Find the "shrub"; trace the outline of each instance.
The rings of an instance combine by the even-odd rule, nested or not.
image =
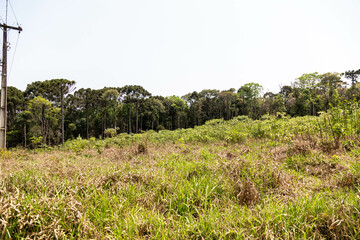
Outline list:
[[[112,138],[116,136],[117,134],[117,132],[115,128],[109,128],[104,131],[105,137],[109,138],[110,137]]]

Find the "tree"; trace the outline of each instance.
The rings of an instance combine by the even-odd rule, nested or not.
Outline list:
[[[223,114],[223,116],[222,116],[225,120],[229,120],[233,117],[232,115],[232,111],[234,108],[232,109],[232,103],[236,101],[237,97],[237,95],[235,92],[234,94],[235,88],[234,91],[229,90],[227,91],[223,91],[219,93],[219,100],[221,101],[222,105],[221,111]]]
[[[350,80],[351,80],[351,87],[354,87],[358,82],[358,81],[360,74],[360,69],[358,70],[350,70],[345,72],[344,74],[345,78],[346,78]]]
[[[217,118],[220,118],[220,111],[221,105],[220,107],[218,102],[219,96],[219,90],[211,89],[205,89],[207,90],[202,90],[199,94],[201,99],[203,99],[202,103],[203,103],[202,107],[204,115],[203,121],[206,121]]]
[[[151,97],[144,100],[144,114],[147,118],[149,121],[149,125],[148,127],[153,130],[155,129],[155,124],[156,122],[157,126],[159,125],[160,121],[159,119],[161,114],[163,114],[165,110],[165,108],[160,99],[156,97]]]
[[[15,87],[9,86],[7,89],[7,104],[8,124],[8,129],[10,129],[14,122],[17,113],[23,111],[25,103],[25,100],[23,92]]]
[[[285,112],[286,110],[284,100],[284,96],[281,94],[275,94],[271,92],[266,92],[263,97],[264,101],[263,108],[265,109],[261,112],[264,114],[266,113],[271,114],[273,115],[278,113],[279,112]]]
[[[19,122],[23,127],[23,145],[25,149],[27,146],[27,133],[28,125],[33,117],[33,116],[30,111],[26,110],[21,112],[16,116],[16,122]]]
[[[128,106],[128,123],[129,121],[128,128],[128,132],[131,133],[131,113],[132,105],[135,105],[136,123],[135,127],[135,132],[138,133],[139,132],[138,123],[138,118],[139,114],[138,112],[140,103],[142,103],[144,99],[145,99],[151,96],[151,93],[150,93],[142,87],[137,85],[126,85],[120,89],[120,91],[124,101]]]
[[[75,81],[71,81],[66,79],[51,79],[53,80],[38,81],[28,85],[25,94],[31,99],[37,96],[40,96],[49,100],[53,102],[57,105],[60,105],[61,113],[61,133],[62,145],[64,142],[65,131],[64,118],[64,99],[66,95],[70,93],[75,89],[74,84],[75,86]]]
[[[106,121],[107,111],[112,116],[114,125],[113,125],[114,127],[112,128],[116,129],[116,107],[117,109],[120,94],[119,93],[116,89],[111,89],[107,90],[103,93],[102,98],[105,102],[105,106],[104,113],[105,122],[104,131],[107,127],[106,126]]]
[[[360,90],[358,86],[358,81],[360,74],[360,69],[358,70],[350,70],[345,72],[344,75],[347,79],[351,80],[351,87],[346,91],[346,95],[348,100],[351,100],[355,98],[359,99],[360,95]]]
[[[251,116],[254,117],[256,116],[257,100],[260,96],[263,89],[263,88],[260,84],[256,83],[248,83],[239,88],[238,93],[243,103],[243,114],[246,114]]]
[[[41,134],[44,144],[48,140],[49,144],[51,141],[51,137],[55,137],[56,130],[58,127],[58,121],[60,110],[59,108],[54,108],[51,102],[39,96],[29,101],[28,108],[33,117],[34,125],[36,126],[40,125],[40,133],[35,129],[33,129],[33,134],[37,135]],[[59,143],[57,139],[53,139],[55,143]]]
[[[194,126],[199,125],[202,123],[201,116],[203,112],[202,110],[203,106],[203,100],[204,100],[198,92],[195,91],[191,93],[186,94],[181,98],[184,99],[187,104],[189,108],[189,118],[191,126]]]
[[[88,88],[86,89],[82,88],[78,90],[74,93],[75,100],[74,98],[75,103],[80,110],[85,110],[86,126],[86,138],[89,139],[89,112],[90,108],[93,109],[94,112],[96,105],[95,96],[96,98],[95,90]]]
[[[54,89],[54,97],[56,98],[60,98],[61,116],[61,120],[62,144],[64,144],[65,125],[64,124],[65,120],[64,119],[64,97],[75,89],[74,87],[75,83],[75,81],[71,81],[64,79],[54,79],[56,80],[51,80],[51,83]]]
[[[317,101],[317,87],[319,84],[322,76],[320,75],[316,72],[313,73],[305,74],[304,73],[301,77],[297,78],[295,82],[294,87],[299,89],[299,95],[301,95],[302,101],[301,101],[306,107],[304,108],[308,108],[308,113],[312,115],[316,115],[317,111],[316,110],[315,102]]]
[[[180,97],[174,96],[169,96],[171,97],[167,97],[171,102],[170,110],[169,113],[172,119],[172,129],[180,128],[184,125],[181,123],[183,123],[182,119],[187,116],[186,115],[185,109],[186,111],[186,102],[182,99]]]
[[[336,73],[334,73],[329,72],[322,75],[321,74],[321,79],[319,85],[321,91],[323,95],[323,110],[327,110],[328,106],[331,105],[335,105],[335,104],[339,99],[338,89],[341,88],[344,83],[341,79],[341,75],[340,74],[335,72]]]

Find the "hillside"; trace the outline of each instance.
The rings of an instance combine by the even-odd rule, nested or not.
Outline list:
[[[255,121],[245,117],[238,117],[230,121],[214,120],[196,128],[171,131],[151,131],[133,135],[123,134],[103,140],[85,140],[80,138],[68,141],[58,149],[51,148],[28,150],[16,149],[1,152],[0,195],[0,239],[34,238],[43,239],[241,239],[272,239],[276,238],[291,239],[360,239],[360,162],[359,135],[360,131],[359,108],[354,104],[345,104],[317,117],[300,117],[294,118],[265,116],[260,120]]]

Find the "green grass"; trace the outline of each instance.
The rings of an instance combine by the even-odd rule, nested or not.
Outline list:
[[[268,118],[262,121],[255,121],[242,117],[230,121],[214,120],[196,128],[171,131],[151,132],[135,135],[123,135],[103,140],[89,140],[77,139],[68,142],[60,149],[13,150],[0,152],[0,239],[209,239],[360,239],[360,173],[358,137],[353,127],[338,139],[327,129],[322,127],[324,116],[287,119]],[[351,141],[351,145],[341,144],[336,147],[335,141]]]

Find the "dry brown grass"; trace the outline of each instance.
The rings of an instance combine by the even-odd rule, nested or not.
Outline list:
[[[339,162],[331,161],[331,155],[321,153],[319,148],[312,148],[308,142],[299,140],[291,145],[266,146],[266,142],[251,142],[252,146],[237,144],[203,144],[191,145],[181,144],[147,145],[146,152],[139,151],[138,146],[109,147],[103,150],[101,154],[95,150],[85,150],[81,153],[59,151],[32,153],[20,150],[15,151],[0,161],[0,226],[0,234],[4,238],[10,225],[18,221],[17,230],[26,232],[24,238],[49,239],[62,239],[71,238],[64,222],[70,222],[69,228],[76,229],[76,239],[99,239],[111,236],[118,227],[117,222],[122,221],[127,226],[120,238],[130,238],[129,232],[137,232],[132,238],[148,239],[155,238],[159,225],[171,234],[177,234],[178,229],[188,225],[193,234],[195,230],[191,226],[206,220],[209,228],[215,220],[222,227],[239,231],[239,225],[247,237],[255,236],[281,238],[280,230],[269,221],[265,220],[257,225],[256,221],[250,220],[258,230],[263,229],[264,235],[251,233],[246,224],[235,218],[227,217],[226,213],[232,209],[246,209],[260,211],[258,206],[266,207],[267,202],[275,201],[280,207],[293,203],[305,196],[309,198],[315,194],[322,194],[329,189],[334,191],[351,189],[355,190],[359,183],[358,177],[349,171],[349,166],[355,159],[349,155],[339,155]],[[335,208],[344,205],[341,215],[331,214],[320,216],[324,221],[314,227],[314,232],[320,236],[331,239],[342,236],[346,227],[342,225],[345,217],[351,219],[353,213],[346,204],[333,203]],[[299,169],[292,169],[286,166],[286,158],[298,156],[305,161],[299,163]],[[96,214],[102,209],[103,201],[108,201],[104,219]],[[147,218],[147,214],[158,217],[156,225]],[[211,219],[211,208],[216,208],[217,218]],[[308,160],[309,156],[317,156],[320,160]],[[198,236],[185,233],[181,233],[184,237]],[[27,201],[25,197],[30,193],[33,199]],[[212,181],[214,185],[208,188],[206,184]],[[180,191],[185,185],[189,191]],[[185,195],[179,198],[178,191]],[[265,228],[269,229],[265,234]]]
[[[246,180],[244,181],[238,181],[234,186],[234,193],[237,199],[241,205],[246,205],[248,206],[255,205],[260,199],[259,193],[257,189],[255,184],[251,181],[250,180]]]

